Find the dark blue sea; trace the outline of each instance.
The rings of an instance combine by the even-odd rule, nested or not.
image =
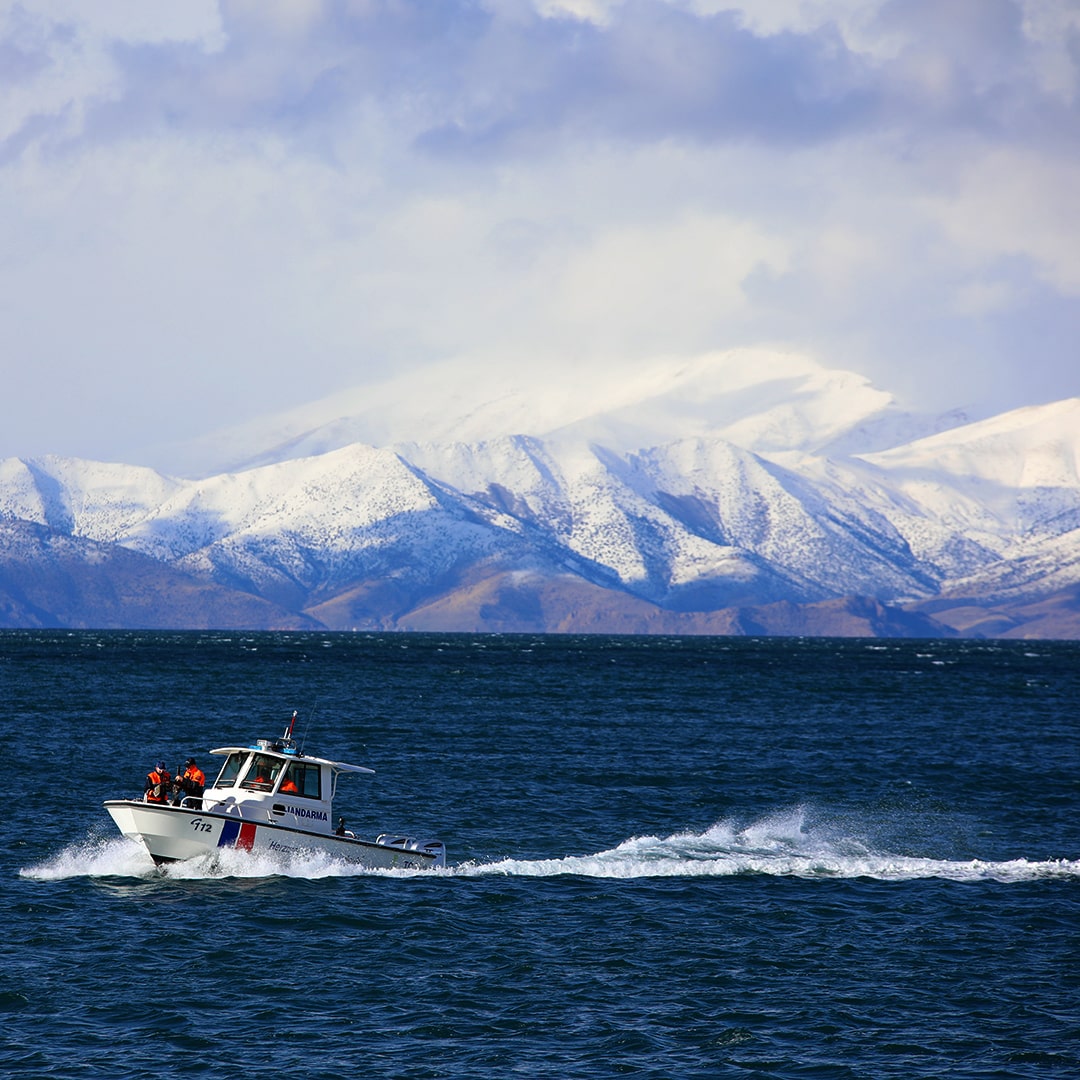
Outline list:
[[[0,1076],[159,1080],[163,1077],[464,1078],[1004,1078],[1080,1077],[1080,643],[332,634],[2,632],[0,675],[6,757],[0,855]],[[315,858],[279,864],[238,851],[222,862],[155,870],[147,854],[117,833],[101,801],[140,792],[147,769],[162,755],[171,765],[194,753],[209,774],[209,748],[282,734],[294,709],[305,751],[373,767],[377,775],[343,779],[337,807],[359,836],[395,831],[448,844],[445,872],[369,872]]]

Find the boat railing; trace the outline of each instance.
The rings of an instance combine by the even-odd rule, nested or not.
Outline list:
[[[285,807],[277,804],[267,807],[264,803],[254,802],[235,802],[224,808],[226,812],[232,812],[246,820],[258,822],[265,820],[267,824],[276,825],[286,824],[295,827],[302,827],[303,823],[294,810]]]
[[[198,797],[186,796],[178,803],[159,803],[148,800],[145,795],[133,800],[159,806],[174,806],[191,811],[224,814],[236,816],[246,821],[263,822],[273,825],[285,824],[297,828],[310,829],[310,824],[302,820],[292,807],[279,803],[268,805],[263,800],[238,800],[233,796],[218,800],[211,796]]]

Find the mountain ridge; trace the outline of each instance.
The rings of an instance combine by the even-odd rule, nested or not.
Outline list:
[[[198,586],[208,611],[232,610],[254,624],[373,629],[469,629],[721,633],[823,632],[939,634],[1034,631],[1080,636],[1068,591],[1080,583],[1080,397],[968,422],[960,412],[943,421],[913,418],[859,375],[829,371],[801,356],[744,351],[640,367],[617,392],[590,387],[573,411],[560,413],[565,385],[530,405],[521,394],[495,409],[498,387],[461,395],[431,436],[487,430],[485,438],[402,438],[428,415],[429,398],[395,414],[389,388],[364,408],[386,410],[384,447],[359,441],[331,444],[372,421],[335,422],[262,452],[263,464],[187,479],[150,468],[53,457],[0,460],[0,521],[22,537],[21,555],[9,542],[0,557],[10,596],[0,624],[19,625],[19,619],[62,618],[83,560],[88,591],[79,626],[98,616],[112,626],[123,603],[105,598],[100,586],[103,553],[113,550],[148,561],[117,564],[111,589],[141,579],[131,611],[147,619],[145,574],[160,567],[163,596]],[[19,600],[18,575],[54,584],[54,601],[42,583],[32,599]],[[533,431],[508,431],[529,406]],[[886,432],[920,437],[881,449]],[[335,411],[325,402],[303,416]]]
[[[756,453],[817,452],[834,445],[841,454],[885,448],[968,420],[961,410],[929,417],[904,411],[892,396],[856,373],[829,369],[804,354],[747,347],[687,358],[659,358],[613,369],[582,367],[566,361],[493,375],[483,358],[456,357],[424,369],[344,390],[286,412],[263,417],[185,444],[150,449],[148,458],[166,473],[195,478],[248,469],[299,457],[316,456],[356,443],[386,448],[405,448],[423,443],[472,445],[505,436],[526,435],[546,440],[596,442],[623,453],[694,435],[716,435]]]

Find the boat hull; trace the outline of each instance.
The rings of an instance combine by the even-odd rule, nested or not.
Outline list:
[[[402,846],[404,842],[386,843],[361,840],[354,837],[312,832],[267,821],[259,821],[233,813],[198,811],[185,807],[130,800],[110,800],[103,804],[122,834],[143,844],[157,865],[186,860],[230,849],[279,855],[325,853],[335,859],[374,869],[426,869],[445,864],[444,855]]]

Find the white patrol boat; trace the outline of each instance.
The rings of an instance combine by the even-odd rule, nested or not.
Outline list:
[[[201,798],[186,796],[177,804],[136,799],[110,799],[103,804],[123,835],[143,843],[157,866],[229,849],[278,854],[324,852],[337,859],[372,868],[425,868],[445,866],[445,846],[439,841],[417,841],[410,838],[383,834],[373,841],[360,839],[345,829],[343,818],[333,825],[332,806],[339,777],[351,773],[373,774],[373,769],[302,754],[292,737],[295,712],[284,735],[277,740],[260,739],[250,747],[225,746],[209,752],[226,757],[215,781],[207,786]]]

